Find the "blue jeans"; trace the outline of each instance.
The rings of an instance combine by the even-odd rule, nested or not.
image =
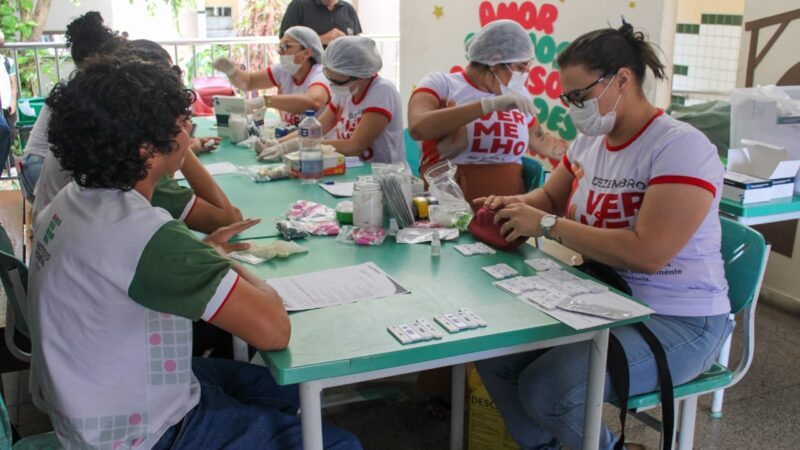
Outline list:
[[[562,444],[576,450],[582,447],[585,396],[587,384],[589,355],[591,342],[581,342],[564,346],[478,362],[476,366],[483,382],[500,411],[509,432],[522,449],[560,449]],[[678,385],[690,381],[713,364],[725,339],[730,333],[732,327],[727,315],[704,317],[684,317],[653,315],[646,323],[661,342],[666,352],[674,384]],[[611,330],[625,349],[630,369],[630,396],[655,391],[658,387],[657,368],[652,352],[639,333],[631,325]],[[599,449],[612,449],[616,439],[604,423],[601,430]],[[606,374],[604,397],[605,401],[612,401],[617,397]]]
[[[44,158],[38,155],[32,154],[25,154],[22,159],[22,170],[20,178],[20,185],[23,195],[29,202],[33,203],[34,199],[34,189],[39,177],[44,160]]]
[[[299,407],[299,394],[296,386],[280,386],[276,384],[266,368],[236,361],[207,358],[192,358],[192,368],[201,385],[200,403],[184,417],[183,421],[168,429],[153,449],[157,450],[208,449],[256,449],[285,450],[302,448],[301,424],[297,414]],[[362,448],[358,440],[348,432],[331,426],[323,425],[323,439],[326,449],[345,450],[357,450]]]

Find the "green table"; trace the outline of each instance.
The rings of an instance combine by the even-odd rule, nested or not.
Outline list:
[[[372,261],[411,290],[410,294],[295,313],[291,313],[292,335],[288,348],[282,351],[260,353],[278,384],[298,383],[300,387],[304,449],[321,449],[321,391],[326,388],[440,367],[453,366],[453,386],[451,424],[451,448],[462,448],[464,363],[505,355],[592,339],[583,448],[598,448],[609,328],[644,320],[640,318],[577,332],[493,286],[494,279],[480,269],[484,266],[505,262],[527,276],[536,272],[523,263],[523,259],[548,256],[527,244],[512,252],[466,257],[455,251],[453,242],[443,242],[441,257],[431,257],[429,245],[398,245],[389,237],[381,246],[365,247],[339,243],[332,237],[313,237],[299,242],[309,249],[308,253],[247,268],[266,279],[353,265]],[[339,202],[316,185],[304,185],[295,180],[256,184],[239,174],[216,177],[227,195],[248,216],[264,217],[265,221],[280,215],[291,201],[306,199],[332,206]],[[425,318],[432,322],[435,315],[457,311],[466,306],[484,319],[489,326],[451,335],[443,330],[444,339],[401,346],[387,331],[386,327]],[[204,162],[255,160],[253,154],[224,145],[216,153],[200,156]],[[342,180],[370,172],[368,167],[348,171]],[[461,234],[458,244],[475,242],[469,234]],[[264,233],[264,240],[276,239]]]

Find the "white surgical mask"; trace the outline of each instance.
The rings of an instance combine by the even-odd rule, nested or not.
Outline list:
[[[586,101],[584,101],[582,109],[570,103],[569,109],[572,122],[581,133],[588,136],[599,136],[606,135],[612,131],[615,125],[616,119],[616,109],[621,98],[620,94],[611,112],[604,115],[599,114],[599,104],[598,100],[606,93],[611,84],[610,81],[605,90],[597,97]]]
[[[338,98],[346,98],[352,95],[350,88],[346,85],[339,86],[335,85],[331,85],[330,88],[332,96],[336,96]]]
[[[294,55],[280,55],[280,65],[285,69],[293,76],[300,68],[303,64],[298,64],[294,62]]]
[[[527,74],[519,72],[513,71],[511,73],[511,77],[507,85],[502,83],[496,73],[494,75],[500,84],[501,94],[505,95],[511,92],[517,93],[526,97],[530,96],[525,85]]]

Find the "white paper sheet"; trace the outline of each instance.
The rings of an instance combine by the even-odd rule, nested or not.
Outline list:
[[[288,311],[299,311],[381,298],[410,292],[410,290],[400,284],[371,261],[364,264],[298,275],[267,280],[270,285],[280,294],[283,299],[284,305]]]
[[[605,306],[619,310],[629,311],[631,314],[630,318],[638,317],[654,313],[654,311],[647,307],[610,291],[605,291],[600,293],[584,294],[577,297],[586,302],[599,305]],[[524,294],[517,297],[526,304],[536,308],[554,318],[576,330],[582,330],[611,323],[614,321],[595,316],[567,311],[559,308],[553,309],[546,309],[534,303],[525,300]]]
[[[218,163],[214,163],[210,164],[204,166],[209,173],[213,176],[227,174],[232,173],[236,173],[238,170],[237,166],[229,162],[222,162]],[[181,171],[177,171],[173,177],[177,180],[181,180],[186,178]]]
[[[353,189],[355,182],[334,182],[333,184],[319,183],[320,187],[335,197],[353,197]]]

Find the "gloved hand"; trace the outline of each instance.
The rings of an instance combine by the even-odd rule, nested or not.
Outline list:
[[[524,114],[536,117],[538,110],[533,104],[532,99],[512,91],[506,94],[490,97],[481,98],[480,102],[482,111],[484,115],[497,111],[509,111],[514,109],[518,109]]]
[[[220,57],[213,62],[213,67],[217,70],[224,73],[230,77],[236,73],[237,69],[237,65],[232,61],[226,57]]]
[[[275,139],[261,138],[255,141],[254,149],[257,156],[262,153],[266,149],[278,145],[279,141]]]
[[[245,100],[245,108],[247,113],[250,113],[258,109],[265,107],[265,96],[259,96],[254,98]]]
[[[280,159],[283,155],[294,152],[299,150],[299,139],[292,139],[279,144],[265,149],[258,155],[257,159],[260,161],[268,161]]]

